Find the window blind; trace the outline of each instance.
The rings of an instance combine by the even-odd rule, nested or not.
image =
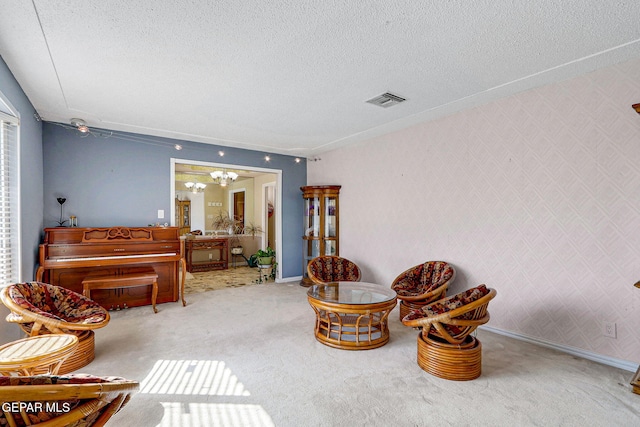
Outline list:
[[[19,205],[18,136],[19,122],[17,118],[0,112],[0,285],[4,286],[19,281],[20,276],[19,267],[19,235],[20,225]]]

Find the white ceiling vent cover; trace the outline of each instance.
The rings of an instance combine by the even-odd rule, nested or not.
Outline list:
[[[393,106],[397,104],[405,101],[406,99],[388,92],[368,100],[365,102],[385,108]]]

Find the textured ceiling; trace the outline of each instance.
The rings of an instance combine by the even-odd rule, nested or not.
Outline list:
[[[640,1],[540,0],[531,3],[501,0],[443,1],[388,0],[383,2],[286,0],[158,1],[126,0],[94,1],[0,0],[0,53],[40,115],[47,121],[67,123],[74,117],[82,118],[91,126],[299,156],[310,156],[541,85],[569,77],[640,56]],[[408,100],[391,108],[381,108],[364,102],[388,90]]]

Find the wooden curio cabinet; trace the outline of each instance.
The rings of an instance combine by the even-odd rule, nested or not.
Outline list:
[[[337,185],[328,185],[324,186],[307,186],[301,187],[304,201],[303,222],[303,277],[301,285],[310,287],[312,283],[307,274],[307,264],[315,257],[323,255],[339,256],[339,193],[341,186]]]
[[[175,210],[176,220],[175,224],[179,229],[179,234],[183,235],[191,231],[190,212],[190,200],[180,200],[176,199],[175,204]]]

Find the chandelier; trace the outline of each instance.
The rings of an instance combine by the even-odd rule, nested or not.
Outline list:
[[[194,193],[203,192],[205,187],[207,185],[199,182],[186,182],[185,185],[190,191]]]
[[[215,171],[210,173],[210,174],[214,181],[214,183],[218,184],[222,187],[226,187],[229,182],[233,182],[238,178],[238,174],[233,172],[221,171]]]

